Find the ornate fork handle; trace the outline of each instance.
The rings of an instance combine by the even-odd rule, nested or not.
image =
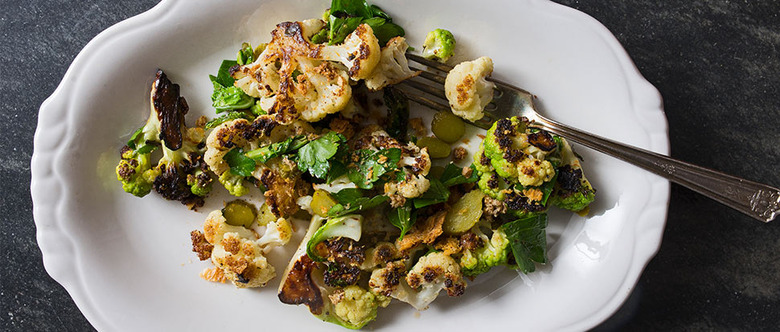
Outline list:
[[[706,196],[756,219],[766,222],[773,220],[780,210],[780,189],[763,184],[743,179],[723,173],[674,159],[657,153],[623,144],[573,128],[558,122],[540,116],[537,122],[541,127],[590,148],[628,162]]]

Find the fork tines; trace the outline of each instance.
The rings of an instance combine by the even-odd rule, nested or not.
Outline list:
[[[414,61],[427,67],[434,70],[425,70],[409,66],[411,70],[420,71],[419,77],[405,80],[398,85],[406,94],[409,99],[417,103],[438,111],[449,111],[450,107],[445,95],[445,91],[443,86],[446,78],[446,75],[452,67],[433,61],[429,60],[417,55],[406,53],[407,59]]]

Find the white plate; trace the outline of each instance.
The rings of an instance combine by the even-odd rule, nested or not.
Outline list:
[[[123,193],[113,172],[123,140],[148,116],[148,89],[156,68],[163,68],[180,86],[194,114],[213,115],[209,99],[211,88],[207,75],[215,72],[223,58],[233,58],[241,41],[265,42],[276,22],[318,17],[329,2],[236,0],[229,3],[210,0],[165,0],[150,11],[120,23],[100,34],[79,54],[56,91],[41,107],[32,164],[32,195],[39,242],[47,271],[66,288],[86,317],[97,329],[141,331],[261,329],[276,327],[342,330],[310,316],[305,307],[282,305],[276,298],[275,284],[260,290],[238,290],[231,285],[203,282],[197,274],[209,264],[198,261],[190,250],[189,231],[200,227],[206,212],[222,203],[214,197],[200,212],[191,212],[177,202],[167,202],[154,193],[142,199]],[[580,148],[589,177],[599,191],[589,219],[552,212],[549,230],[551,263],[526,278],[502,268],[472,282],[463,297],[451,299],[443,295],[430,309],[419,314],[406,305],[396,304],[380,312],[375,329],[467,328],[518,327],[529,330],[583,330],[594,326],[614,312],[630,293],[646,263],[658,249],[665,221],[669,192],[668,182],[611,158]],[[376,1],[407,31],[410,45],[419,47],[426,32],[438,27],[449,28],[458,39],[462,59],[488,55],[496,62],[495,75],[538,94],[542,111],[551,117],[592,132],[661,153],[669,153],[666,125],[658,92],[642,78],[614,37],[598,22],[584,14],[545,0],[501,1],[479,6],[472,1],[402,1]],[[279,270],[284,269],[283,259],[275,259]]]

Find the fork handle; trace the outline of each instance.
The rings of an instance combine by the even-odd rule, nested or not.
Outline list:
[[[756,219],[766,222],[773,220],[780,210],[780,189],[763,184],[743,179],[710,169],[684,162],[650,151],[620,143],[567,126],[556,121],[544,118],[540,119],[544,128],[580,144],[635,165],[665,178],[672,182],[686,187]]]

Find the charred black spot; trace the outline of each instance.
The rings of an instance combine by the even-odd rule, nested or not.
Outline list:
[[[275,128],[278,123],[271,118],[267,117],[258,117],[250,126],[251,130],[246,131],[251,133],[252,138],[246,138],[249,139],[256,138],[262,136],[269,136],[273,128]]]
[[[504,155],[504,159],[511,163],[514,163],[518,162],[524,158],[525,158],[525,154],[521,151],[510,147],[505,150]]]
[[[358,266],[347,265],[335,263],[327,264],[327,268],[323,275],[325,284],[332,287],[344,287],[356,284],[359,280],[361,271]]]
[[[575,192],[580,190],[582,186],[581,180],[583,176],[581,169],[573,169],[570,165],[566,165],[558,169],[559,171],[557,179],[557,183],[560,187],[562,189],[567,192]]]
[[[486,166],[490,165],[490,159],[486,156],[487,155],[483,152],[480,157],[479,161],[481,165]]]
[[[240,283],[249,283],[250,280],[243,276],[243,274],[237,274],[236,276],[237,280],[236,281]]]
[[[163,71],[158,69],[153,89],[152,100],[153,106],[161,123],[161,137],[167,147],[173,150],[177,150],[181,148],[183,136],[180,129],[184,126],[184,116],[189,110],[186,100],[180,96],[180,86],[171,82]]]
[[[544,151],[551,151],[556,148],[557,145],[551,134],[543,130],[533,133],[529,134],[528,137],[529,144],[530,144]]]
[[[347,265],[360,265],[365,259],[365,246],[359,244],[351,239],[343,237],[337,237],[322,242],[326,245],[326,254],[322,256],[329,261]]]
[[[164,167],[160,175],[155,178],[153,182],[153,189],[166,199],[179,201],[183,204],[190,206],[192,208],[203,206],[204,202],[203,198],[192,193],[187,182],[187,170],[192,168],[192,164],[186,163],[181,168],[173,167]]]
[[[509,209],[516,210],[532,212],[540,212],[545,210],[546,206],[536,201],[530,201],[527,197],[516,192],[513,191],[506,194],[504,202]]]
[[[487,182],[487,186],[492,189],[497,189],[499,186],[499,180],[498,176],[494,173],[495,174],[492,174],[490,178]]]

